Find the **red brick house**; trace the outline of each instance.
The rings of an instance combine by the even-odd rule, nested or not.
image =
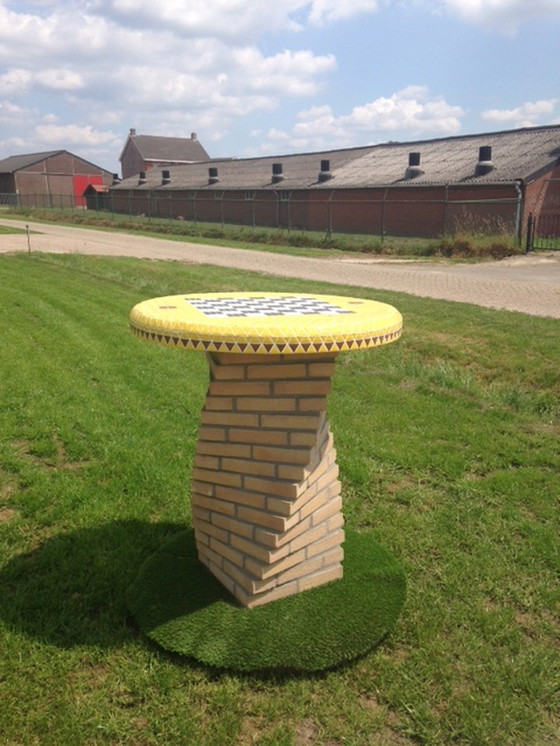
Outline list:
[[[109,188],[113,210],[169,218],[309,230],[401,236],[433,237],[463,231],[522,235],[528,216],[560,210],[560,125],[402,143],[391,143],[333,151],[246,159],[215,160],[165,168],[156,168]]]
[[[44,152],[11,156],[0,161],[0,193],[4,202],[27,206],[62,207],[85,206],[84,191],[90,184],[105,185],[111,184],[113,178],[111,173],[65,150],[56,150]]]
[[[125,179],[148,171],[153,168],[180,165],[209,160],[209,156],[197,138],[196,133],[192,133],[190,138],[181,138],[141,135],[137,135],[135,129],[131,129],[120,157],[122,176]]]

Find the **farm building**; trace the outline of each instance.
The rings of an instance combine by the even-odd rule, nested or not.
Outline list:
[[[560,211],[560,125],[402,143],[392,143],[324,152],[206,162],[150,170],[111,187],[109,193],[112,210],[168,218],[293,229],[402,236],[432,237],[463,231],[522,235],[529,213],[536,217]]]
[[[111,173],[65,150],[57,150],[45,152],[12,156],[0,160],[0,195],[4,203],[27,206],[64,207],[85,206],[84,191],[90,184],[105,185],[111,184],[113,178]]]
[[[153,168],[187,164],[195,162],[209,160],[209,156],[197,138],[196,133],[192,133],[190,138],[183,138],[137,135],[135,129],[131,129],[120,157],[122,175],[124,179],[137,175],[142,172],[146,172]]]

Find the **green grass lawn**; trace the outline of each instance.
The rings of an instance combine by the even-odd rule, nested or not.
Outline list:
[[[557,744],[560,738],[558,612],[560,457],[560,339],[558,321],[393,293],[266,277],[260,274],[167,262],[33,254],[0,257],[0,743],[4,746],[232,746],[373,746],[541,746]],[[393,633],[375,651],[345,667],[314,675],[245,674],[217,671],[161,651],[139,633],[126,608],[125,593],[145,558],[189,524],[189,481],[200,410],[208,381],[204,355],[165,349],[139,341],[128,331],[127,314],[134,303],[155,295],[228,290],[270,290],[330,292],[378,299],[396,305],[406,319],[403,339],[388,347],[340,356],[329,407],[341,471],[347,526],[382,543],[400,561],[407,575],[407,600]]]

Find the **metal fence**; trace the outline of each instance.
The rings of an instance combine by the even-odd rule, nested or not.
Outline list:
[[[560,250],[560,213],[544,213],[537,216],[530,214],[528,218],[526,234],[526,246],[527,250]]]
[[[425,238],[432,238],[461,233],[505,236],[521,240],[521,201],[516,197],[504,197],[493,199],[459,199],[442,187],[427,197],[425,193],[408,190],[396,198],[390,190],[380,190],[370,196],[358,196],[342,190],[301,194],[289,190],[247,191],[196,190],[183,192],[171,190],[117,190],[109,192],[98,192],[85,196],[86,205],[78,204],[72,195],[28,195],[0,194],[0,204],[14,207],[66,210],[78,213],[91,212],[102,215],[141,217],[149,221],[157,220],[240,226],[249,229],[271,228],[285,231],[357,234],[383,238],[387,236]]]

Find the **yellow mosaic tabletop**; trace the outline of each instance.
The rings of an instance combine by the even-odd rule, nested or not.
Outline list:
[[[402,316],[393,306],[376,301],[339,296],[307,294],[256,292],[177,295],[155,298],[141,302],[132,309],[130,316],[131,329],[137,336],[165,346],[222,353],[261,354],[304,354],[348,351],[382,345],[396,340],[402,333]]]

